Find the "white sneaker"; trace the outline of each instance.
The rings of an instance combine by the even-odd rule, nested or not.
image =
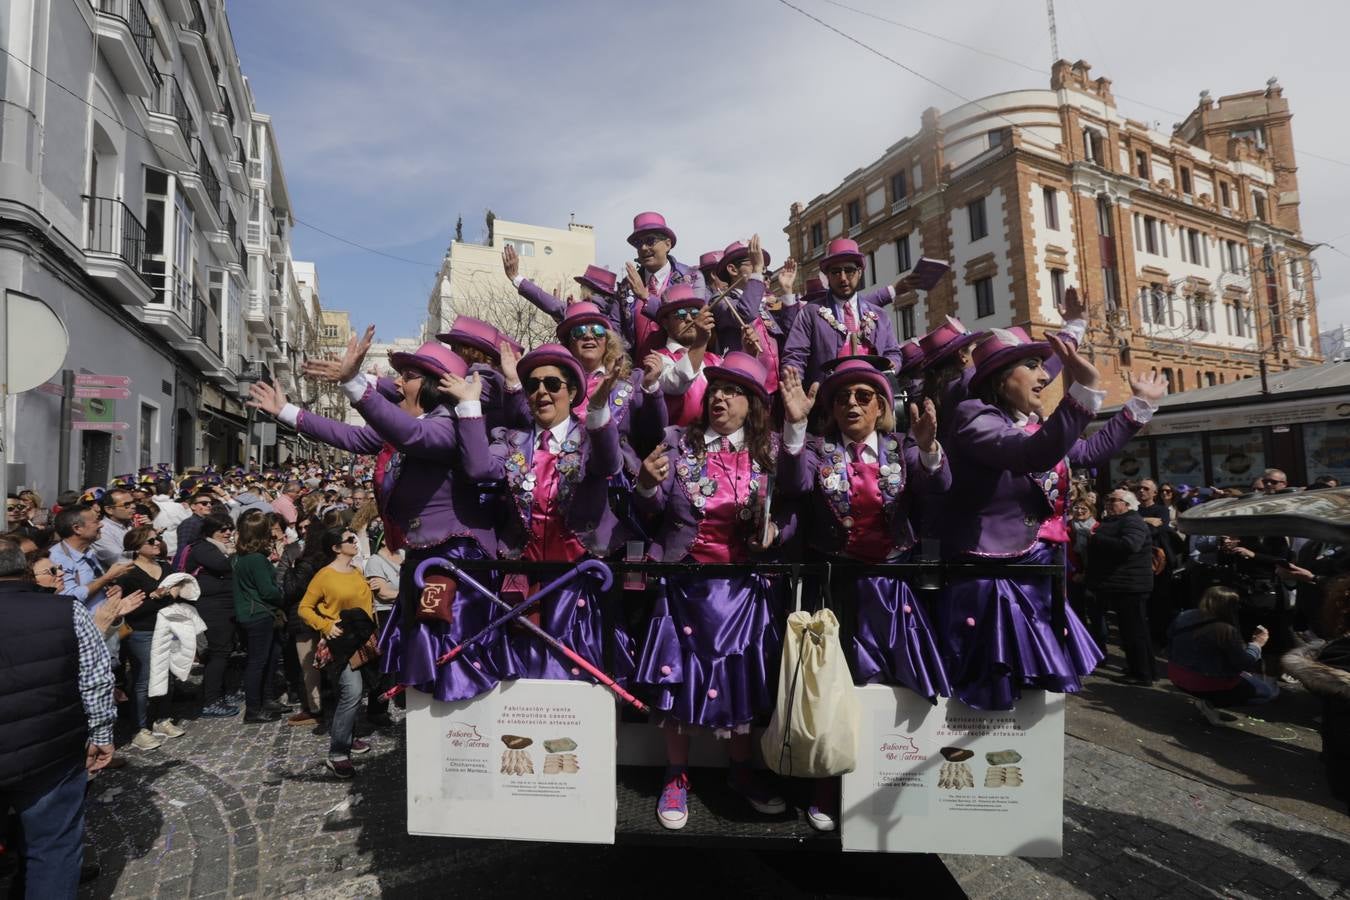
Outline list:
[[[152,733],[157,736],[167,738],[176,738],[185,735],[185,730],[169,719],[161,719],[153,724],[152,729]]]
[[[146,751],[157,749],[163,744],[164,738],[156,735],[148,729],[141,729],[131,741],[132,746],[139,750]]]
[[[807,821],[810,827],[819,832],[833,832],[837,827],[836,818],[817,806],[813,805],[808,808],[807,815]]]

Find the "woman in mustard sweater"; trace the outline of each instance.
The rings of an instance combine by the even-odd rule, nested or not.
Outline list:
[[[315,573],[299,605],[299,616],[310,626],[331,642],[343,634],[339,621],[343,610],[360,609],[373,621],[372,594],[364,576],[353,563],[358,551],[357,535],[349,529],[326,529],[315,536],[330,555],[330,561]],[[349,779],[356,773],[349,756],[366,752],[371,748],[366,742],[353,739],[354,722],[363,691],[363,680],[360,672],[352,669],[348,657],[335,655],[327,670],[334,683],[337,699],[330,730],[330,744],[327,766],[338,778]]]

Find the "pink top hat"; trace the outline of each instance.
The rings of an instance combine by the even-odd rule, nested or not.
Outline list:
[[[821,368],[828,373],[822,382],[819,392],[821,405],[828,410],[832,407],[834,395],[843,386],[864,383],[874,387],[884,399],[888,408],[894,404],[893,394],[889,383],[883,373],[891,368],[891,362],[887,357],[859,355],[839,358],[838,362],[832,361]]]
[[[737,241],[728,246],[723,252],[718,270],[730,263],[738,263],[742,260],[749,257],[750,253],[749,247],[741,242]],[[770,265],[770,256],[767,251],[763,251],[765,269]]]
[[[633,230],[627,240],[630,245],[637,246],[636,239],[644,233],[656,232],[661,234],[669,240],[673,249],[676,243],[676,235],[667,225],[664,216],[656,212],[649,211],[640,213],[634,218]]]
[[[814,276],[806,281],[804,294],[800,298],[800,302],[813,302],[822,298],[828,293],[828,288],[820,277]]]
[[[477,348],[495,358],[499,358],[499,348],[500,332],[491,324],[469,316],[459,315],[452,324],[450,331],[436,335],[438,340],[448,344],[459,343]]]
[[[616,288],[617,280],[615,273],[599,266],[588,265],[586,271],[583,275],[574,277],[574,281],[579,284],[584,285],[607,296],[614,296]]]
[[[837,238],[830,241],[827,246],[825,255],[820,264],[820,269],[823,273],[834,263],[850,261],[854,262],[860,266],[864,265],[864,257],[854,240],[846,238]]]
[[[988,377],[1006,366],[1028,358],[1046,359],[1054,353],[1048,342],[1035,342],[1029,340],[1024,330],[1020,328],[1006,329],[991,329],[988,337],[977,345],[972,354],[975,371],[971,379],[972,388]]]
[[[585,391],[586,377],[579,363],[565,347],[559,344],[549,343],[540,345],[520,359],[517,368],[518,374],[523,382],[535,368],[547,365],[556,366],[573,377],[573,385],[577,390],[579,396]]]
[[[754,357],[741,351],[732,351],[725,356],[719,365],[705,367],[703,371],[706,379],[710,384],[717,380],[730,381],[751,390],[765,403],[770,402],[766,384],[768,373],[764,366]]]
[[[705,274],[711,269],[716,269],[722,258],[722,251],[710,251],[700,255],[698,269]]]
[[[902,361],[899,372],[904,373],[922,367],[924,356],[922,348],[918,340],[912,338],[900,345]]]
[[[680,282],[669,286],[662,295],[657,317],[659,320],[668,314],[682,308],[702,308],[706,303],[705,299],[692,283],[686,282]]]
[[[556,333],[560,342],[566,344],[569,338],[569,334],[572,328],[581,325],[593,324],[602,326],[607,330],[612,326],[610,321],[599,309],[594,303],[583,301],[569,305],[566,309],[564,317],[557,327]]]
[[[418,369],[438,377],[443,374],[452,373],[460,377],[465,377],[468,371],[468,365],[458,354],[437,341],[424,342],[415,352],[394,352],[389,355],[389,363],[391,367],[400,372],[410,367]]]
[[[938,365],[959,350],[971,344],[980,337],[981,332],[971,332],[957,319],[947,315],[945,323],[924,336],[920,341],[925,368],[932,368]]]
[[[524,346],[512,336],[497,329],[497,339],[496,343],[498,347],[504,342],[510,346],[518,358],[524,351]]]

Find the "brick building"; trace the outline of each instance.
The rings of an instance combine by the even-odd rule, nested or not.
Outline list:
[[[1112,403],[1129,396],[1122,371],[1158,367],[1176,392],[1255,376],[1263,360],[1271,371],[1320,362],[1313,273],[1298,216],[1299,197],[1288,101],[1273,78],[1265,89],[1212,100],[1204,91],[1195,110],[1169,134],[1118,114],[1108,78],[1091,78],[1088,63],[1060,61],[1053,67],[1050,90],[1017,90],[986,97],[943,114],[931,107],[921,115],[921,129],[807,204],[794,203],[786,232],[792,252],[810,277],[831,237],[854,237],[868,258],[866,284],[891,281],[924,256],[950,261],[954,268],[931,293],[902,295],[893,310],[899,336],[919,336],[950,313],[974,329],[1029,324],[1036,335],[1059,322],[1055,304],[1069,285],[1085,286],[1089,300],[1087,350],[1105,376]]]

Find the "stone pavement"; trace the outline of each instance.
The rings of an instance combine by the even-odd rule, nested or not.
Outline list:
[[[593,847],[413,838],[404,834],[402,730],[371,736],[374,752],[356,759],[360,774],[353,783],[335,782],[322,766],[328,739],[283,724],[245,725],[240,720],[197,720],[188,724],[188,735],[147,754],[127,749],[128,767],[97,777],[90,792],[89,832],[104,873],[81,896],[141,898],[289,896],[511,896],[528,891],[568,896],[629,896],[636,884],[649,896],[687,896],[701,890],[777,896],[893,896],[916,888],[903,877],[910,857],[852,856],[846,865],[828,857],[731,849],[723,853],[654,847]],[[1157,753],[1177,736],[1155,732],[1148,743],[1126,729],[1139,714],[1120,701],[1108,679],[1070,700],[1065,793],[1065,855],[1061,860],[945,856],[941,860],[972,897],[1350,897],[1350,820],[1314,795],[1291,806],[1282,785],[1259,786],[1231,771],[1205,772],[1194,766],[1164,765]],[[1321,775],[1314,747],[1288,742],[1275,748],[1289,768],[1316,785]],[[1211,729],[1191,717],[1167,725],[1190,732],[1176,743],[1232,742],[1225,729]],[[1137,689],[1137,707],[1186,706],[1181,698]],[[1123,723],[1114,733],[1094,725],[1095,716]],[[1115,696],[1109,715],[1100,707]],[[1098,730],[1091,740],[1073,735]]]

